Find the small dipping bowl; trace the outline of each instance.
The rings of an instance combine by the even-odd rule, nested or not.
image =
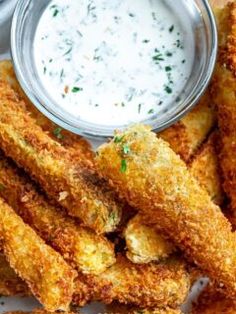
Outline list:
[[[60,126],[75,133],[89,137],[100,139],[112,136],[115,129],[123,129],[128,125],[106,125],[89,123],[73,116],[67,112],[54,101],[47,92],[41,83],[37,72],[34,57],[34,40],[36,31],[40,18],[50,2],[49,0],[31,1],[33,0],[18,0],[13,18],[11,34],[11,51],[16,74],[22,87],[34,105],[46,116]],[[150,125],[152,129],[158,132],[173,124],[185,115],[196,104],[208,85],[213,72],[217,53],[217,31],[214,16],[207,0],[164,0],[167,5],[179,19],[185,35],[186,43],[193,43],[193,51],[194,57],[190,76],[185,85],[183,91],[178,97],[181,101],[172,103],[157,114],[152,116],[148,119],[140,122]]]

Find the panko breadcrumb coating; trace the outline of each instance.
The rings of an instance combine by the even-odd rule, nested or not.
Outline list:
[[[37,125],[38,125],[54,140],[58,142],[67,149],[69,150],[73,160],[77,160],[81,162],[90,162],[90,166],[94,158],[94,153],[89,142],[83,138],[59,127],[45,116],[41,113],[38,110],[31,102],[25,94],[16,78],[13,66],[10,60],[0,61],[0,79],[9,83],[12,88],[25,103],[27,110],[31,116],[35,119]]]
[[[210,276],[219,282],[224,284],[227,292],[236,297],[236,239],[229,222],[224,216],[219,207],[212,202],[208,194],[190,173],[185,164],[173,151],[165,141],[157,138],[155,133],[151,132],[148,127],[141,125],[136,125],[121,133],[117,133],[113,141],[100,147],[98,151],[97,162],[101,175],[111,182],[119,194],[127,200],[129,204],[143,212],[156,227],[173,241],[184,253]]]
[[[230,197],[232,212],[236,214],[236,153],[235,155],[236,147],[236,111],[235,107],[236,101],[236,46],[231,45],[236,42],[236,3],[232,2],[222,9],[217,11],[219,30],[219,43],[220,43],[218,60],[213,80],[211,92],[218,111],[218,116],[221,142],[220,163],[224,179],[223,186],[226,194]]]
[[[34,295],[44,306],[48,311],[67,310],[72,299],[74,288],[74,281],[77,274],[63,259],[61,256],[50,247],[46,245],[42,239],[27,225],[22,220],[0,197],[0,238],[4,253],[10,265],[16,272],[27,284]]]
[[[141,214],[138,214],[128,222],[127,226],[124,231],[124,237],[126,242],[127,252],[126,254],[128,259],[135,263],[148,263],[152,261],[158,261],[167,258],[170,254],[174,252],[175,248],[173,244],[169,241],[163,238],[163,236],[156,229],[151,226],[145,225]]]
[[[110,232],[114,230],[119,223],[123,206],[117,199],[112,190],[108,187],[107,183],[100,179],[94,170],[76,161],[74,162],[69,152],[61,145],[57,142],[53,140],[36,124],[35,120],[31,118],[27,111],[23,102],[19,100],[13,90],[6,82],[0,81],[0,145],[6,155],[12,158],[18,165],[26,170],[33,178],[39,182],[48,195],[64,207],[65,207],[70,215],[80,218],[86,226],[88,226],[100,233]]]
[[[178,258],[173,257],[168,259],[164,262],[158,263],[153,263],[142,265],[132,263],[126,258],[120,255],[119,255],[116,263],[98,276],[88,276],[84,277],[87,286],[83,293],[92,300],[101,301],[108,304],[114,301],[117,301],[124,304],[131,304],[140,308],[159,307],[168,307],[175,308],[181,305],[185,300],[188,294],[190,287],[190,276],[183,261]],[[78,288],[79,298],[81,298],[81,277],[80,279]],[[74,299],[74,303],[77,304],[76,295],[75,293]]]
[[[206,138],[216,123],[216,115],[212,101],[208,91],[207,91],[200,101],[193,110],[178,122],[157,135],[169,143],[171,147],[176,153],[180,155],[182,159],[186,162],[188,162]]]
[[[178,309],[164,308],[146,309],[137,309],[130,306],[127,306],[116,303],[113,304],[109,305],[108,305],[106,309],[106,314],[181,314],[182,312]]]
[[[174,251],[174,247],[172,243],[164,238],[156,228],[151,225],[145,224],[145,220],[141,212],[129,221],[124,231],[124,237],[126,241],[127,256],[133,263],[146,263],[159,260],[167,257]],[[208,192],[213,202],[217,204],[222,204],[223,198],[224,200],[221,184],[221,180],[219,172],[219,167],[216,149],[215,149],[218,139],[218,133],[215,132],[210,135],[208,140],[203,145],[199,152],[195,156],[193,160],[188,167],[193,175],[198,181]]]
[[[5,314],[58,314],[58,312],[50,312],[42,308],[43,309],[39,308],[41,309],[35,309],[29,312],[19,311],[14,311],[2,312]],[[75,314],[75,313],[66,311],[66,312],[63,313],[65,314]],[[76,310],[76,314],[77,314],[81,313],[77,311]]]
[[[20,279],[12,268],[10,268],[9,264],[6,259],[4,255],[0,252],[0,295],[3,296],[27,296],[31,295],[31,293],[28,287],[25,282]]]
[[[224,200],[224,195],[221,183],[221,173],[219,164],[218,153],[216,148],[219,144],[219,133],[215,130],[209,137],[209,139],[203,145],[199,151],[194,157],[194,158],[188,167],[191,173],[208,193],[210,195],[211,199],[214,203],[221,206]]]
[[[68,216],[61,208],[57,208],[48,203],[48,200],[44,197],[42,193],[38,192],[31,180],[0,152],[0,196],[6,200],[12,207],[23,219],[29,225],[49,244],[57,251],[61,254],[68,263],[79,271],[86,274],[98,274],[103,271],[108,267],[115,263],[115,257],[113,245],[103,236],[95,234],[92,230],[81,226]]]

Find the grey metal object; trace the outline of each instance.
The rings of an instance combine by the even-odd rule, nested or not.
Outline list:
[[[179,19],[185,32],[186,42],[193,46],[194,60],[192,67],[191,75],[182,93],[180,94],[181,102],[177,103],[173,103],[155,117],[143,122],[149,125],[157,132],[162,130],[179,120],[182,117],[195,105],[205,90],[212,75],[216,59],[217,51],[217,31],[214,16],[207,0],[165,0],[165,2],[174,13],[179,16]],[[11,48],[12,56],[16,73],[21,85],[31,100],[38,109],[49,118],[59,125],[75,133],[94,138],[104,138],[112,136],[114,129],[127,127],[127,125],[121,126],[111,126],[95,125],[75,118],[67,113],[54,102],[43,88],[38,77],[35,65],[33,53],[33,45],[35,32],[40,18],[45,8],[51,2],[47,0],[34,1],[30,0],[19,0],[14,14],[11,33]]]
[[[17,0],[0,0],[0,54],[2,54],[9,50],[10,44],[10,33],[11,21],[14,9],[16,5]]]

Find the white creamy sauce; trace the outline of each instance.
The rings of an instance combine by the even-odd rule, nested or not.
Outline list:
[[[41,82],[53,100],[66,112],[89,123],[107,125],[122,125],[130,123],[143,121],[152,117],[175,101],[180,101],[179,97],[189,77],[193,60],[191,51],[184,39],[185,35],[178,18],[165,6],[165,1],[154,0],[53,0],[44,12],[39,22],[34,41],[34,51],[36,67]]]

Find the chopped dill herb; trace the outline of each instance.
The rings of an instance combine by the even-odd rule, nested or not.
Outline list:
[[[139,104],[138,107],[138,112],[140,115],[142,104]]]
[[[163,55],[160,53],[157,54],[152,57],[152,59],[155,61],[164,61]]]
[[[62,132],[62,128],[58,127],[57,128],[53,130],[53,134],[59,139],[63,139],[65,137],[60,133]]]
[[[43,72],[45,75],[47,71],[47,69],[44,65]]]
[[[170,72],[172,69],[172,67],[170,66],[166,66],[165,69],[166,72]]]
[[[151,41],[147,39],[145,39],[141,42],[145,43],[149,43]]]
[[[172,33],[174,29],[174,25],[173,25],[169,28],[169,32]]]
[[[172,92],[172,90],[167,84],[164,89],[168,94],[171,94]]]
[[[168,57],[174,56],[172,55],[174,54],[168,51],[166,53],[167,58]]]
[[[87,15],[89,15],[92,11],[96,9],[96,7],[94,6],[92,6],[92,2],[88,4],[87,9]]]
[[[49,63],[52,63],[53,59],[51,59],[50,58]]]
[[[115,212],[111,212],[109,216],[110,220],[114,222],[116,221],[116,217],[117,217]]]
[[[131,17],[132,17],[136,16],[132,13],[129,13],[130,18]]]
[[[156,13],[154,12],[152,12],[152,16],[153,20],[157,20]]]
[[[154,109],[150,109],[148,112],[148,114],[153,114],[154,113]]]
[[[122,107],[125,107],[125,103],[123,101],[121,104]]]
[[[178,96],[175,101],[178,102],[182,101],[180,100],[182,99]]]
[[[56,17],[58,15],[59,11],[58,9],[55,9],[53,15],[53,17]]]
[[[60,73],[60,78],[61,80],[64,76],[64,69],[62,69]]]
[[[1,182],[0,184],[0,191],[2,191],[6,188],[5,187]]]
[[[124,137],[125,136],[115,136],[114,139],[114,143],[121,143]]]
[[[79,87],[73,87],[72,90],[73,93],[77,93],[78,92],[83,91],[83,88]]]
[[[177,48],[183,49],[184,48],[183,45],[179,39],[177,39],[175,44],[173,45],[176,45]]]
[[[62,55],[65,56],[67,55],[72,51],[73,47],[72,46]]]
[[[184,60],[182,60],[183,65],[186,61],[185,58]]]
[[[127,163],[125,159],[122,159],[121,162],[121,168],[120,169],[121,173],[125,173],[127,169]]]
[[[122,148],[123,149],[123,153],[126,155],[130,153],[130,147],[126,144],[124,144]]]

